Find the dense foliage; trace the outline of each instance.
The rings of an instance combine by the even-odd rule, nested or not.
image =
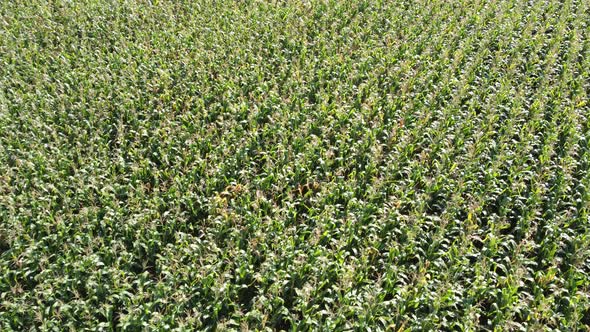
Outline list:
[[[502,330],[585,329],[590,322],[590,125],[590,2],[584,0],[420,1],[265,1],[19,0],[0,2],[0,330],[186,330],[190,329],[277,330]]]

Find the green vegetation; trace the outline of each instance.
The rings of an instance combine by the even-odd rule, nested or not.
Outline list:
[[[352,330],[585,330],[590,322],[590,2],[585,0],[505,1],[278,1],[0,0],[0,331],[47,330]]]

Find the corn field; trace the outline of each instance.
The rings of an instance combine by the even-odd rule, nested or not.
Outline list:
[[[283,1],[9,0],[0,2],[0,330],[5,331],[281,331],[590,331],[590,0],[460,0]]]

